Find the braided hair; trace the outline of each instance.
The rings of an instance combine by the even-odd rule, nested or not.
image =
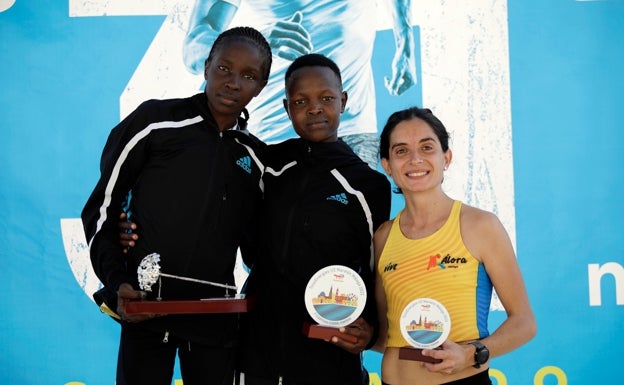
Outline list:
[[[262,34],[254,28],[241,26],[243,27],[236,27],[223,31],[214,42],[212,46],[206,62],[211,60],[215,52],[219,50],[226,41],[244,41],[256,46],[260,50],[263,61],[262,66],[264,71],[263,75],[265,79],[268,79],[272,63],[272,53],[269,44]]]

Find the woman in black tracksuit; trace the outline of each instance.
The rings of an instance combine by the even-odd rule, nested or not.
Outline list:
[[[236,253],[244,238],[261,194],[261,176],[263,168],[256,153],[263,144],[247,132],[245,119],[239,118],[248,102],[260,93],[266,83],[271,65],[271,51],[264,37],[253,28],[239,27],[223,32],[215,42],[205,64],[206,91],[188,98],[146,101],[111,131],[102,155],[100,178],[83,210],[82,217],[94,271],[107,289],[117,294],[119,301],[141,298],[137,277],[137,267],[146,254],[159,253],[162,273],[233,285]],[[229,314],[147,316],[127,314],[118,306],[121,319],[121,332],[116,384],[171,384],[176,353],[179,358],[184,385],[205,384],[232,384],[238,323],[236,315]],[[165,300],[187,300],[224,296],[224,288],[163,277],[161,297]],[[126,256],[119,245],[118,215],[124,201],[140,227],[141,237]],[[156,283],[148,298],[155,299],[157,292]]]
[[[365,339],[352,346],[345,343],[346,349],[326,341],[306,337],[302,332],[304,322],[314,322],[307,312],[304,302],[304,292],[309,279],[320,269],[329,265],[345,265],[360,273],[367,287],[367,305],[358,324],[369,330],[377,325],[374,298],[372,267],[372,236],[375,229],[390,216],[390,186],[387,178],[364,163],[337,135],[340,114],[345,106],[347,95],[343,92],[338,68],[332,61],[318,54],[302,56],[293,62],[286,74],[286,99],[284,103],[296,131],[301,138],[289,140],[269,147],[265,153],[264,200],[256,226],[258,238],[255,259],[245,261],[252,266],[246,293],[256,296],[256,305],[247,317],[242,329],[239,367],[242,373],[241,379],[246,385],[283,384],[363,384],[364,373],[360,353],[373,336],[369,333],[360,337]]]

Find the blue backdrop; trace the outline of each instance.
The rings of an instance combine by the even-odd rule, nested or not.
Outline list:
[[[490,208],[500,213],[514,238],[518,257],[538,323],[538,334],[529,344],[492,362],[492,377],[496,385],[620,383],[623,377],[616,367],[624,345],[624,253],[623,198],[624,131],[619,119],[624,81],[624,0],[585,1],[561,0],[509,0],[503,7],[506,15],[495,19],[503,26],[505,46],[500,52],[505,62],[504,78],[473,77],[472,87],[486,87],[488,82],[498,82],[509,93],[500,104],[510,117],[510,130],[501,130],[511,142],[508,152],[513,162],[497,172],[496,158],[487,160],[489,166],[469,170],[509,181]],[[88,274],[71,254],[84,252],[80,243],[68,244],[61,231],[61,221],[80,217],[80,211],[98,177],[99,155],[109,131],[123,115],[123,94],[147,50],[173,11],[163,11],[163,2],[134,0],[116,1],[0,0],[0,261],[0,303],[3,307],[0,325],[0,384],[114,384],[118,325],[99,312],[89,297]],[[438,101],[454,92],[436,83],[437,94],[428,87],[433,82],[426,55],[432,49],[427,18],[444,17],[420,12],[413,22],[417,38],[419,86],[396,100],[382,92],[384,72],[378,69],[387,57],[383,47],[392,42],[392,32],[380,27],[375,45],[374,62],[379,122],[383,122],[389,111],[424,102],[454,123],[451,106]],[[367,353],[365,359],[375,384],[379,384],[379,354]],[[92,3],[125,3],[126,11],[106,7],[81,14]],[[503,320],[504,311],[492,310],[490,319],[491,331]],[[478,152],[498,154],[503,148],[477,147]],[[461,131],[458,127],[453,146],[462,146]],[[435,1],[415,1],[423,10]],[[487,121],[473,108],[470,116]],[[498,56],[485,54],[477,63]],[[479,24],[479,14],[468,22]],[[481,1],[499,7],[501,2]],[[393,214],[402,203],[396,199]],[[452,54],[445,61],[456,60]]]

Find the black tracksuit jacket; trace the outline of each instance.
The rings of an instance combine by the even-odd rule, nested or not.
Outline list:
[[[306,338],[301,330],[304,322],[314,322],[307,312],[304,301],[305,288],[312,275],[325,266],[338,264],[347,266],[359,272],[367,286],[367,304],[362,315],[370,324],[377,326],[372,266],[372,236],[377,227],[389,217],[391,189],[387,178],[367,165],[341,140],[330,143],[313,143],[300,139],[293,139],[268,147],[264,159],[266,167],[264,176],[265,194],[257,225],[259,239],[253,261],[245,260],[253,266],[247,284],[247,293],[256,295],[256,306],[246,317],[241,337],[240,370],[249,375],[276,379],[280,376],[288,380],[313,384],[361,384],[362,367],[360,357],[322,340]]]
[[[138,290],[137,265],[149,253],[160,253],[162,273],[234,285],[233,271],[237,249],[244,240],[261,196],[262,165],[257,162],[257,151],[265,145],[245,130],[246,121],[239,119],[239,128],[220,132],[208,108],[205,94],[201,93],[188,98],[164,100],[151,100],[143,103],[111,131],[101,157],[101,176],[81,214],[95,273],[105,286],[116,291],[121,283],[129,282]],[[236,315],[171,315],[140,323],[146,327],[158,331],[167,331],[185,339],[217,345],[232,343],[238,327]],[[171,278],[162,278],[162,299],[167,300],[192,299],[224,296],[225,289]],[[129,209],[138,225],[139,241],[124,255],[119,242],[119,215],[130,191]],[[156,297],[158,287],[155,283],[150,298]]]

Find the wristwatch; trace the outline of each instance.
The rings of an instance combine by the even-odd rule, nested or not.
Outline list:
[[[472,366],[475,368],[480,368],[481,365],[486,363],[488,361],[489,357],[489,351],[486,346],[484,346],[481,342],[477,341],[472,341],[468,344],[472,344],[476,349],[474,356],[475,360],[475,365]]]

